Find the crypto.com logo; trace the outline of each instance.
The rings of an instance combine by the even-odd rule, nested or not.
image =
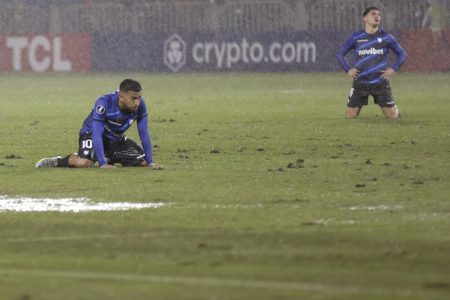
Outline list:
[[[178,72],[186,63],[186,57],[187,51],[185,42],[178,34],[174,34],[165,41],[164,46],[164,51],[163,58],[164,64],[168,66],[173,72]]]

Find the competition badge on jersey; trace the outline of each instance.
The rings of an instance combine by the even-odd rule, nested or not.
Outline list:
[[[103,105],[98,105],[96,108],[96,112],[99,114],[104,114],[106,109],[105,108]]]

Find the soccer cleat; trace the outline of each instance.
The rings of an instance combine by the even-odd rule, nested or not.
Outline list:
[[[61,156],[55,156],[57,157],[45,158],[44,158],[38,161],[35,166],[37,168],[46,168],[57,167],[58,160],[62,158]]]

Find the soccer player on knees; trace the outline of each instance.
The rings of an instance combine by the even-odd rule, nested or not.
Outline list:
[[[374,99],[375,104],[379,105],[384,115],[388,118],[395,119],[400,117],[400,112],[393,98],[389,81],[394,74],[405,60],[407,55],[404,50],[392,35],[379,28],[381,20],[380,10],[376,7],[368,7],[363,14],[363,19],[365,24],[364,29],[353,34],[340,48],[336,56],[345,71],[353,81],[348,100],[346,114],[346,118],[356,118],[359,114],[363,106],[368,104],[368,96],[371,95]],[[388,57],[388,49],[393,50],[397,57],[392,66],[389,66]],[[345,57],[353,49],[355,60],[353,66],[350,66]]]
[[[153,162],[152,157],[152,147],[151,140],[148,128],[148,114],[145,102],[142,96],[142,89],[140,83],[131,79],[126,79],[121,82],[118,90],[112,93],[101,96],[95,103],[93,109],[85,120],[79,133],[79,146],[78,153],[71,154],[63,158],[60,156],[42,159],[36,163],[36,168],[49,167],[66,167],[83,168],[92,167],[97,161],[100,168],[115,168],[114,163],[120,163],[123,167],[132,166],[147,166],[157,170],[162,170],[164,167]],[[142,144],[142,148],[135,142],[124,135],[124,134],[134,121],[137,121],[137,127],[140,138]]]

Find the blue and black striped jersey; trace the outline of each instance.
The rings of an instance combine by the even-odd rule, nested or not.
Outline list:
[[[125,132],[132,124],[135,120],[139,120],[147,116],[148,114],[144,99],[141,100],[138,110],[135,112],[124,112],[119,109],[118,100],[119,90],[112,93],[104,95],[97,100],[91,112],[86,118],[80,131],[80,136],[90,132],[92,132],[92,124],[94,120],[101,121],[104,125],[104,138],[115,141],[120,140]]]
[[[143,97],[137,110],[133,112],[129,112],[121,111],[118,103],[119,91],[115,92],[101,96],[95,103],[94,107],[85,120],[80,131],[80,136],[87,134],[92,134],[93,147],[100,166],[106,164],[106,159],[104,155],[104,147],[103,140],[118,141],[124,137],[124,134],[135,121],[137,121],[137,127],[145,155],[145,159],[148,164],[152,163],[152,155],[151,140],[148,128],[148,112]]]
[[[340,48],[336,56],[343,68],[347,73],[353,67],[359,70],[359,74],[354,83],[357,84],[378,84],[386,81],[381,76],[383,71],[390,67],[397,71],[402,63],[405,61],[407,55],[405,51],[392,35],[380,29],[374,34],[370,34],[363,30],[354,33]],[[395,61],[392,66],[389,66],[388,55],[389,49],[392,49],[397,56]],[[354,65],[350,66],[345,57],[353,49],[354,59]]]

